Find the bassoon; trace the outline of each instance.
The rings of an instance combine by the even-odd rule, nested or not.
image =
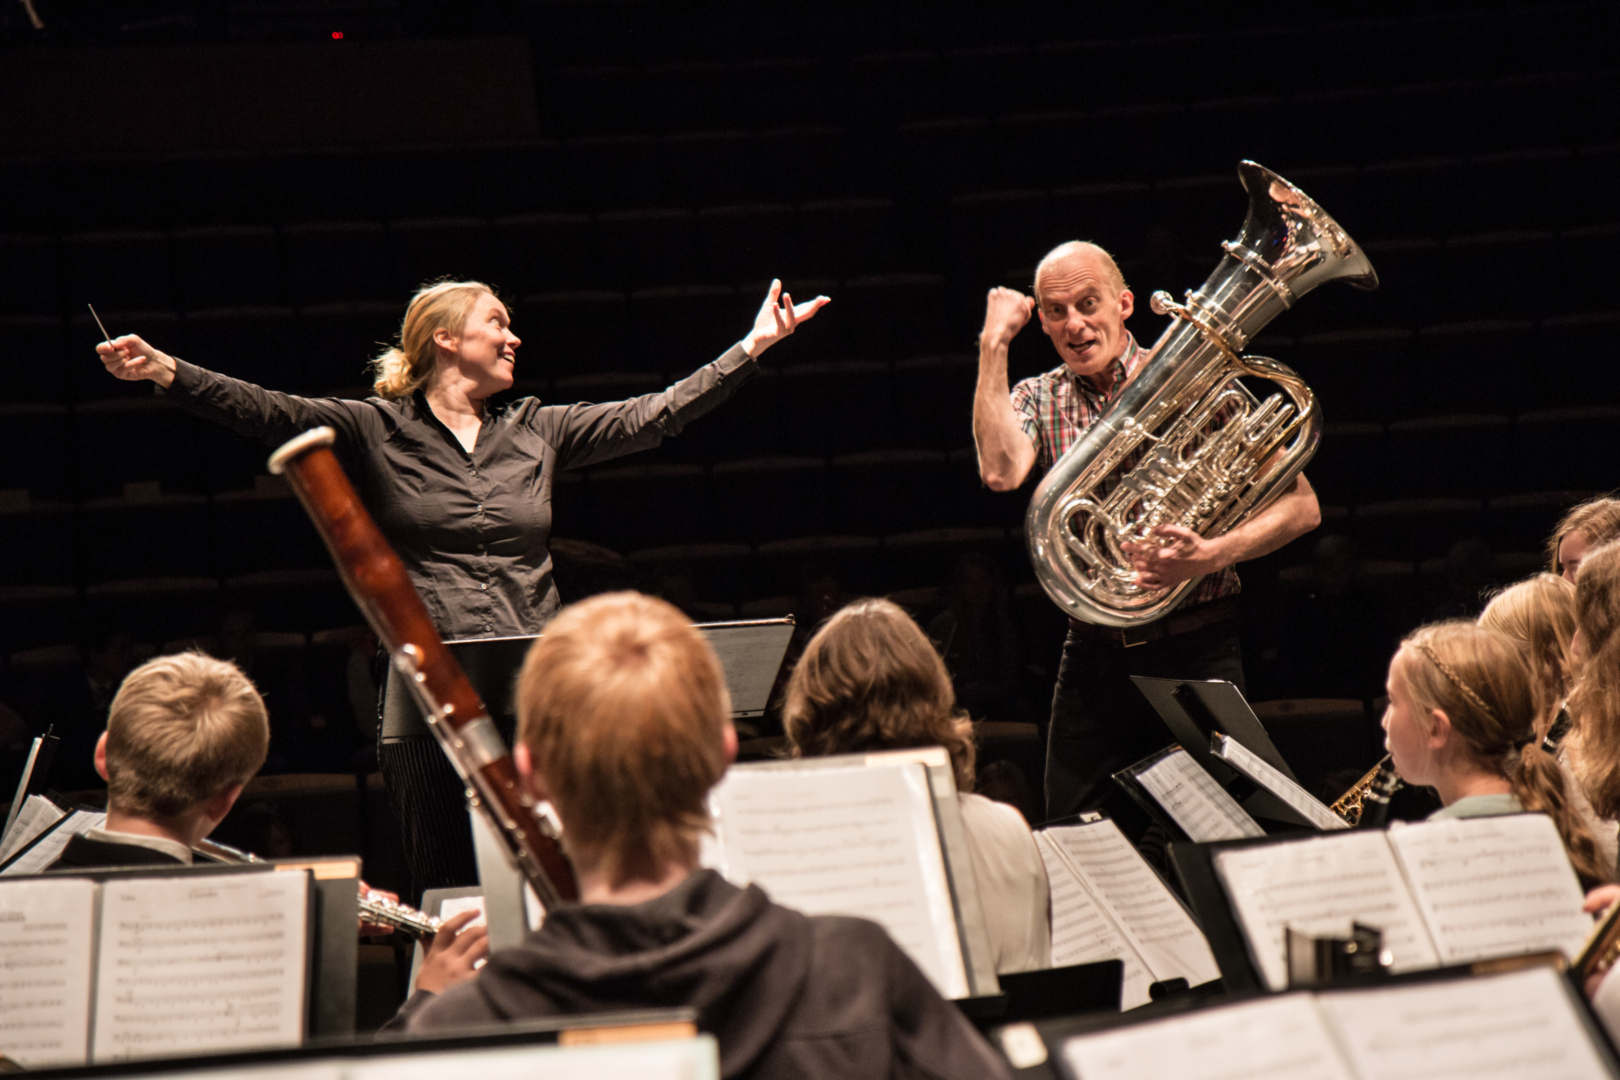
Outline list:
[[[325,542],[350,593],[416,697],[440,745],[467,786],[468,803],[481,809],[502,839],[509,858],[527,880],[546,909],[579,896],[573,871],[556,837],[519,778],[511,754],[475,689],[443,642],[403,564],[379,530],[331,448],[335,437],[332,428],[319,426],[277,448],[268,463],[271,473],[285,476]]]

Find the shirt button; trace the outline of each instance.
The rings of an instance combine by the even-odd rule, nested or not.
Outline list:
[[[476,511],[481,513],[485,509],[482,503],[476,505]]]
[[[478,543],[476,550],[481,554],[485,552],[485,545],[482,543]]]

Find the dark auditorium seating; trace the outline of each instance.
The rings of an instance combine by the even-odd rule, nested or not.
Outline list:
[[[1308,473],[1327,507],[1328,528],[1350,532],[1401,621],[1423,616],[1414,566],[1477,534],[1503,552],[1530,552],[1578,493],[1620,487],[1612,449],[1620,432],[1611,202],[1620,170],[1604,12],[1481,7],[1415,14],[1242,13],[1220,26],[1149,27],[1124,15],[1061,23],[1040,37],[961,10],[921,20],[882,7],[852,11],[808,37],[760,38],[727,5],[699,11],[614,3],[521,5],[513,24],[532,41],[541,137],[524,144],[135,160],[8,162],[0,231],[0,516],[5,518],[3,612],[40,611],[7,629],[6,651],[66,642],[83,614],[162,609],[200,633],[223,601],[253,604],[262,628],[304,633],[358,621],[296,504],[260,485],[267,448],[161,404],[148,386],[109,379],[91,351],[101,336],[82,305],[93,301],[113,334],[137,332],[174,354],[284,392],[367,394],[367,361],[394,338],[409,291],[440,275],[488,277],[513,305],[519,388],[556,405],[660,390],[745,334],[772,275],[802,301],[824,291],[835,301],[729,402],[653,453],[558,477],[555,508],[562,535],[612,548],[620,582],[678,562],[691,567],[704,603],[751,612],[792,606],[806,564],[831,564],[853,592],[940,587],[950,556],[981,542],[1005,561],[1030,664],[1052,664],[1062,618],[1032,583],[1020,536],[1030,490],[992,494],[978,479],[970,424],[984,292],[995,283],[1026,289],[1037,258],[1064,238],[1096,239],[1118,253],[1138,297],[1131,329],[1147,345],[1161,332],[1146,297],[1202,282],[1242,220],[1236,160],[1252,156],[1296,181],[1366,245],[1383,285],[1368,295],[1335,283],[1304,298],[1253,345],[1294,367],[1316,392],[1329,429]],[[102,546],[124,512],[162,518],[148,567]],[[1244,571],[1256,619],[1272,603],[1265,583],[1309,560],[1309,536]],[[1050,368],[1055,357],[1033,324],[1013,346],[1013,380]],[[1357,63],[1329,64],[1299,41],[1325,41]],[[108,587],[116,579],[170,576],[193,584]]]

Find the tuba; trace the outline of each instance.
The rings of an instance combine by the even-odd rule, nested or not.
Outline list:
[[[1250,340],[1277,315],[1322,283],[1342,279],[1362,290],[1377,288],[1377,276],[1364,252],[1338,224],[1297,187],[1253,161],[1243,161],[1237,170],[1251,201],[1243,229],[1207,281],[1178,305],[1162,290],[1150,300],[1153,312],[1175,316],[1138,372],[1107,411],[1053,467],[1037,488],[1026,516],[1026,540],[1042,587],[1067,614],[1088,623],[1120,628],[1145,624],[1170,612],[1197,580],[1158,590],[1139,586],[1121,543],[1151,542],[1154,528],[1177,524],[1208,538],[1228,532],[1268,505],[1294,481],[1319,444],[1322,420],[1312,391],[1289,367],[1269,358],[1241,355]],[[1236,380],[1246,375],[1269,380],[1285,391],[1260,401]]]

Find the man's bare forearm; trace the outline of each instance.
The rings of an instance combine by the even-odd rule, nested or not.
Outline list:
[[[1034,451],[1011,404],[1007,370],[1008,348],[1006,342],[981,340],[979,371],[973,411],[973,427],[981,477],[993,491],[1010,491],[1021,485],[1033,463]]]
[[[1220,565],[1224,567],[1258,558],[1276,550],[1299,536],[1316,528],[1322,520],[1316,494],[1302,473],[1284,494],[1258,514],[1214,541],[1218,548]]]

